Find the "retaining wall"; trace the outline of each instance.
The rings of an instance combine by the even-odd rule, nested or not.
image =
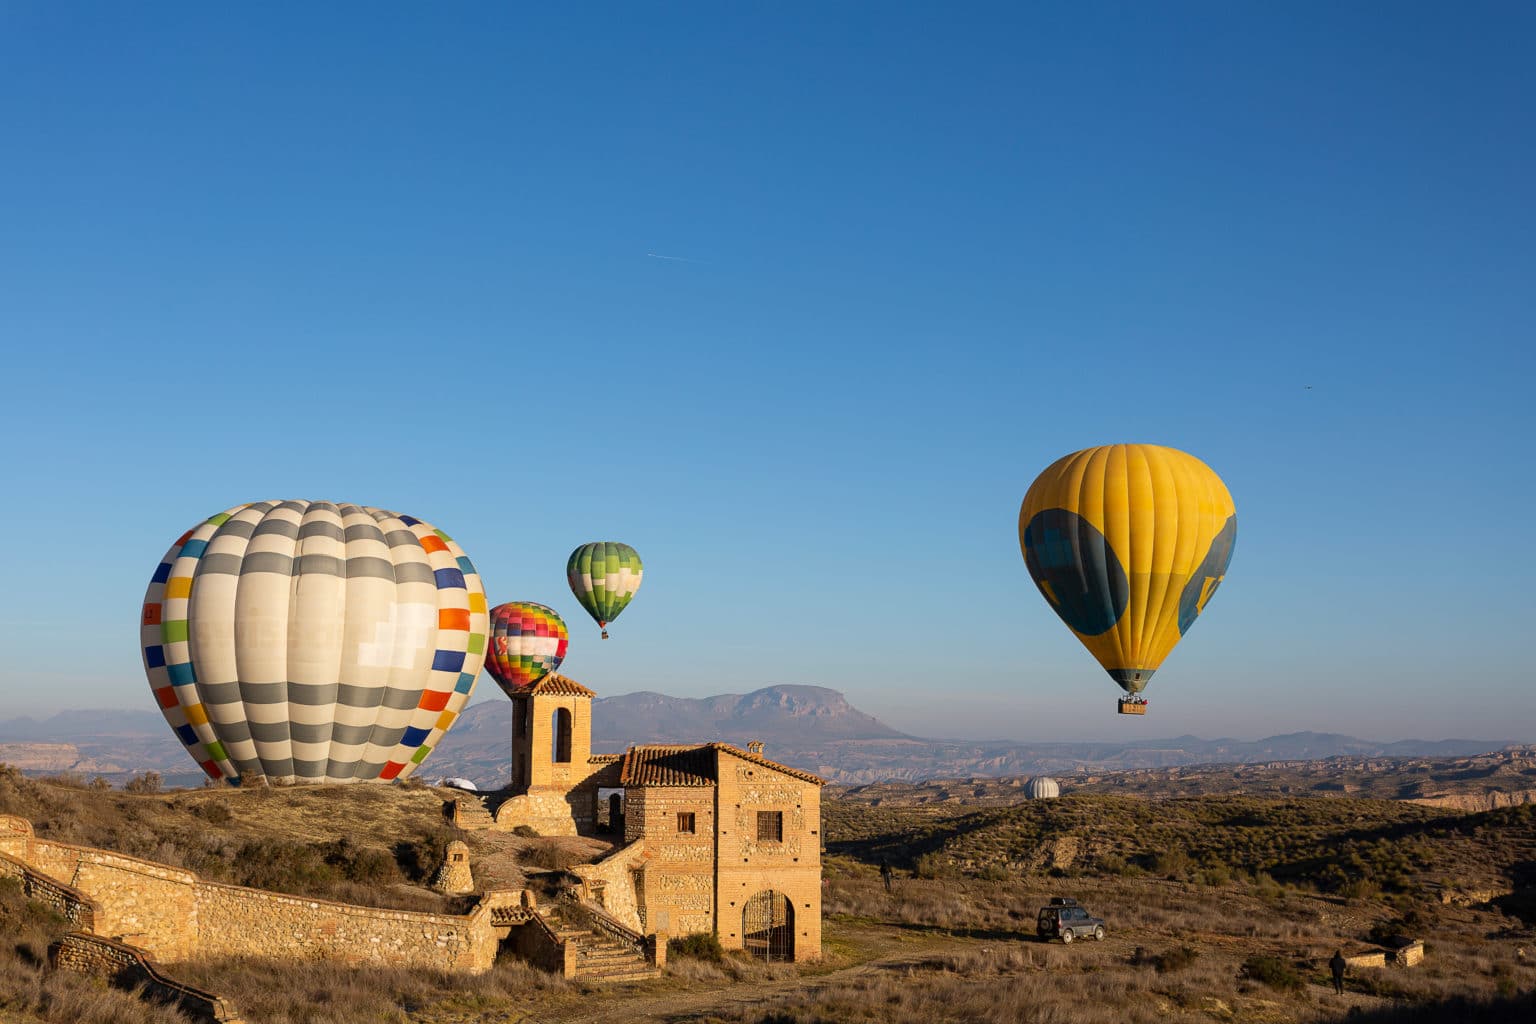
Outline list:
[[[476,973],[491,969],[499,943],[490,923],[490,907],[484,904],[465,916],[384,910],[199,881],[195,887],[198,921],[205,922],[197,935],[197,952],[204,956],[245,956],[339,960],[350,964],[397,965]]]
[[[157,958],[173,963],[195,955],[327,959],[356,964],[388,964],[478,973],[493,967],[499,941],[490,916],[496,906],[518,904],[519,892],[488,892],[469,915],[453,915],[384,910],[202,881],[194,873],[106,851],[37,839],[25,819],[0,815],[0,840],[12,854],[0,854],[0,874],[21,878],[29,896],[53,906],[81,929],[143,948]]]

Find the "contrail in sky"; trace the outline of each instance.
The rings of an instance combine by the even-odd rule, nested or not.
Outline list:
[[[651,258],[668,261],[695,263],[702,263],[703,261],[687,258],[659,254],[649,251],[646,255]]]

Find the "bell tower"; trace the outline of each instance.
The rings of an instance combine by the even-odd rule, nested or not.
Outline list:
[[[530,687],[513,693],[511,791],[514,796],[540,791],[564,795],[590,775],[589,759],[591,754],[591,705],[595,692],[568,678],[551,673]]]

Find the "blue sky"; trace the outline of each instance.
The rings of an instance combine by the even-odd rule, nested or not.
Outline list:
[[[578,12],[499,5],[31,5],[0,7],[0,342],[5,354],[3,522],[14,570],[0,600],[0,716],[68,707],[153,706],[138,663],[136,615],[146,580],[169,542],[199,519],[238,502],[294,496],[380,505],[429,519],[456,537],[483,571],[492,599],[552,603],[574,629],[565,671],[607,695],[645,688],[694,697],[779,683],[827,684],[890,723],[918,734],[1018,738],[1268,734],[1307,727],[1366,735],[1536,739],[1527,650],[1532,612],[1531,474],[1536,148],[1536,9],[1519,4],[812,5],[588,5]],[[1015,538],[1018,503],[1037,472],[1066,451],[1119,440],[1166,443],[1199,455],[1225,479],[1239,508],[1239,543],[1223,590],[1153,683],[1146,722],[1113,715],[1115,688],[1028,583]],[[597,538],[629,541],[646,558],[646,584],[603,645],[562,579],[568,550]]]

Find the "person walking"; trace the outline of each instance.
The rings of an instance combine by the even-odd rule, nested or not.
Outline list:
[[[882,858],[880,865],[880,875],[886,892],[889,893],[892,888],[892,877],[893,873],[888,859]]]
[[[1337,949],[1329,962],[1329,966],[1336,994],[1343,994],[1343,981],[1347,965],[1341,949]]]

